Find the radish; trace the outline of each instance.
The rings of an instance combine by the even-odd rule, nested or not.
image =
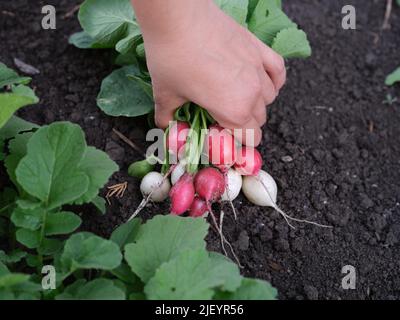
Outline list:
[[[249,201],[256,205],[261,206],[275,207],[277,198],[277,187],[276,183],[272,177],[268,173],[264,171],[260,171],[257,176],[245,176],[243,179],[243,184],[242,189],[244,194]]]
[[[186,170],[186,162],[185,160],[181,160],[175,167],[172,171],[171,176],[171,181],[172,185],[175,185],[178,180],[185,174]]]
[[[217,125],[210,126],[210,128],[206,138],[205,144],[205,148],[210,163],[212,164],[223,172],[225,172],[234,165],[236,158],[236,152],[237,154],[235,139],[227,130]]]
[[[204,200],[197,196],[196,196],[193,201],[190,208],[190,216],[193,217],[202,217],[206,216],[208,212],[208,208],[207,204]]]
[[[171,186],[169,180],[164,178],[164,176],[157,172],[150,172],[143,178],[140,185],[140,189],[144,197],[149,197],[149,199],[155,202],[163,202],[168,196]]]
[[[195,196],[195,191],[193,183],[193,176],[187,173],[182,176],[172,188],[169,194],[171,201],[171,214],[176,215],[181,215],[190,209],[190,208]]]
[[[219,200],[221,197],[225,190],[225,182],[223,174],[214,168],[208,167],[199,171],[196,175],[194,181],[195,188],[198,195],[209,204]]]
[[[298,222],[306,223],[315,225],[320,227],[331,228],[331,226],[327,226],[306,220],[294,218],[288,215],[282,210],[278,207],[276,203],[277,199],[277,193],[278,189],[275,181],[266,171],[260,170],[257,176],[245,176],[243,180],[243,184],[242,188],[243,192],[248,200],[254,204],[261,206],[265,206],[274,208],[275,210],[283,216],[289,226],[294,229],[294,226],[288,221],[290,220]]]
[[[239,194],[242,187],[242,178],[241,174],[237,171],[233,169],[229,169],[229,170],[226,175],[225,180],[226,178],[226,189],[221,199],[223,201],[232,201],[237,198]]]
[[[178,156],[186,142],[188,134],[189,134],[190,126],[187,122],[179,121],[175,121],[169,130],[167,139],[166,144],[167,149],[171,155],[172,154]]]
[[[243,146],[238,152],[237,158],[236,162],[234,166],[239,173],[244,176],[256,176],[260,172],[262,165],[263,161],[261,155],[257,149],[251,147]]]

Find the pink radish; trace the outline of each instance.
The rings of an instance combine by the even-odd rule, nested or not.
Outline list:
[[[193,201],[190,208],[190,216],[193,217],[201,217],[205,216],[208,212],[208,208],[207,204],[204,200],[197,196],[196,196]]]
[[[190,128],[189,124],[187,122],[177,121],[173,123],[173,124],[170,128],[168,133],[168,137],[166,143],[167,150],[172,154],[177,156],[181,152],[183,146],[185,145]]]
[[[192,175],[188,174],[184,174],[178,181],[171,189],[169,195],[171,199],[171,214],[176,215],[181,215],[190,209],[190,208],[195,196],[195,191],[193,183],[193,179]]]
[[[223,128],[218,125],[214,125],[210,127],[208,134],[206,138],[205,148],[210,163],[221,170],[222,172],[226,172],[228,169],[234,165],[236,158],[236,149],[235,138],[230,134],[228,130]]]
[[[194,183],[197,194],[209,204],[221,199],[221,197],[225,190],[225,180],[223,174],[214,168],[208,167],[199,171],[195,176]]]
[[[243,146],[238,152],[237,158],[236,162],[234,166],[237,172],[244,176],[254,176],[258,175],[261,169],[263,161],[261,155],[257,149],[247,146]]]

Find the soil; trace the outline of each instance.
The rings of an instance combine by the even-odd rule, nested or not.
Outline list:
[[[286,1],[285,9],[308,34],[313,48],[313,57],[307,60],[295,60],[288,63],[288,81],[278,100],[269,110],[270,119],[264,130],[264,140],[260,149],[265,160],[265,167],[276,179],[280,190],[279,205],[293,216],[332,225],[332,230],[296,223],[296,229],[292,231],[278,214],[271,209],[252,206],[242,197],[234,201],[240,216],[235,222],[227,207],[224,230],[239,255],[245,275],[269,280],[279,290],[279,299],[400,299],[400,142],[400,103],[385,104],[387,94],[400,97],[400,87],[389,88],[384,85],[385,76],[400,63],[400,8],[394,7],[390,20],[391,29],[382,31],[381,27],[385,11],[385,1],[342,0],[307,0],[303,1]],[[43,125],[60,120],[67,120],[80,124],[86,133],[88,143],[104,150],[120,165],[121,170],[112,177],[110,184],[128,181],[129,188],[121,200],[113,199],[106,216],[100,216],[90,207],[84,208],[84,228],[105,236],[128,218],[140,201],[139,182],[126,174],[127,167],[132,161],[140,159],[140,154],[129,148],[111,132],[115,127],[145,150],[146,118],[128,119],[108,117],[97,108],[95,100],[102,79],[112,71],[111,56],[107,51],[79,50],[67,44],[68,36],[80,29],[76,16],[64,17],[79,1],[39,1],[16,0],[0,2],[0,60],[13,67],[13,57],[37,67],[42,72],[34,77],[33,84],[41,101],[39,105],[26,108],[18,114],[26,119]],[[46,4],[54,4],[57,10],[57,30],[41,29],[41,7]],[[357,11],[357,30],[343,30],[341,8],[347,4],[353,4]],[[356,289],[347,291],[342,288],[342,268],[346,265],[353,265],[356,271]],[[143,218],[168,212],[168,203],[161,206],[149,205],[143,212]],[[221,251],[217,235],[212,230],[207,240],[210,249]]]

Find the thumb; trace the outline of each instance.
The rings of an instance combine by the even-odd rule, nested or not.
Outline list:
[[[177,109],[186,102],[183,98],[175,97],[169,97],[167,98],[159,99],[155,98],[155,122],[158,127],[164,129],[168,127],[170,121],[173,121],[174,115],[175,110]]]

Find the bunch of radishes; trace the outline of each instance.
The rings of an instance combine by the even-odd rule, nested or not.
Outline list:
[[[177,120],[169,129],[166,140],[167,153],[178,159],[178,163],[171,166],[169,172],[171,176],[172,188],[168,177],[157,172],[151,172],[143,177],[140,187],[141,191],[144,196],[155,202],[161,202],[170,197],[171,203],[170,213],[176,215],[182,215],[188,212],[191,217],[201,217],[210,212],[212,203],[222,201],[234,201],[241,189],[250,202],[260,206],[270,206],[276,208],[277,185],[269,174],[261,170],[262,164],[262,158],[259,152],[254,148],[239,145],[230,131],[214,124],[210,126],[201,144],[202,148],[202,153],[208,160],[208,164],[191,163],[190,148],[197,148],[188,142],[191,132],[191,127],[189,123]],[[200,152],[194,153],[198,156]]]

